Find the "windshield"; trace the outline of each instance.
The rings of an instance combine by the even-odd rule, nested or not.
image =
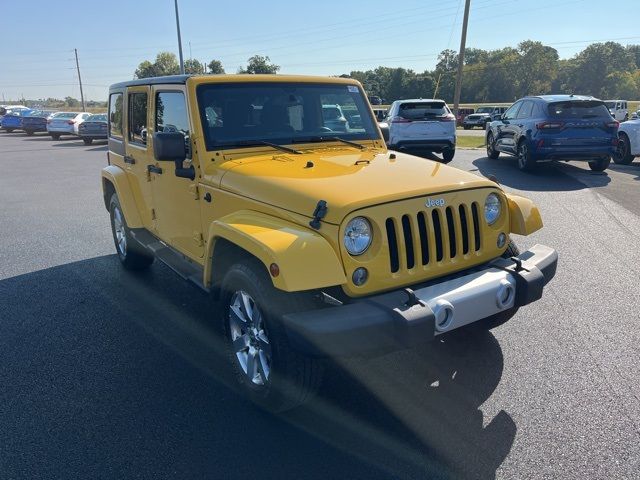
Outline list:
[[[475,112],[478,113],[490,113],[493,111],[493,107],[481,107]]]
[[[306,140],[311,141],[338,136],[348,140],[373,140],[378,138],[378,132],[373,121],[366,98],[358,87],[352,85],[334,84],[272,83],[216,84],[200,84],[197,91],[202,123],[208,150],[269,141],[276,144],[299,143]]]
[[[106,116],[105,114],[100,114],[96,115],[90,115],[85,121],[101,122],[105,122],[107,121]]]
[[[551,116],[561,118],[582,118],[605,117],[610,117],[609,113],[605,105],[602,101],[566,101],[562,102],[557,102],[549,104],[548,111]]]
[[[440,101],[438,102],[423,102],[401,103],[399,110],[399,115],[403,118],[411,120],[422,119],[430,117],[443,116],[448,114],[449,112],[444,102]]]
[[[79,114],[75,113],[66,112],[63,112],[55,114],[55,118],[74,118]]]

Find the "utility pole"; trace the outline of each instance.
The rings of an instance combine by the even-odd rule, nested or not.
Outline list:
[[[190,57],[188,58],[192,59],[192,54],[191,43],[190,41],[188,42],[189,46],[189,51]]]
[[[82,111],[84,112],[86,111],[85,107],[85,103],[84,99],[83,90],[79,65],[77,49],[74,49],[78,76],[80,91],[82,107]]]
[[[180,69],[180,73],[183,74],[185,73],[184,66],[182,47],[181,38],[179,18],[178,5],[178,1],[174,0],[177,31],[178,43],[179,53]]]
[[[468,20],[470,5],[470,0],[465,0],[465,7],[462,31],[459,55],[458,66],[454,97],[454,114],[457,119],[461,91],[465,51]]]

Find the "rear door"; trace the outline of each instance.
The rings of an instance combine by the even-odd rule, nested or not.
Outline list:
[[[415,140],[437,138],[445,138],[451,136],[455,131],[455,122],[444,102],[440,101],[428,101],[426,102],[407,102],[399,104],[397,115],[391,119],[393,137],[391,143],[396,143],[406,140]]]
[[[145,227],[151,231],[156,231],[155,216],[152,209],[151,196],[151,188],[146,168],[149,161],[150,152],[145,140],[140,134],[141,129],[146,125],[148,116],[149,86],[135,86],[127,89],[123,94],[124,104],[122,114],[124,126],[122,134],[122,145],[124,152],[121,165],[127,173],[128,180]]]

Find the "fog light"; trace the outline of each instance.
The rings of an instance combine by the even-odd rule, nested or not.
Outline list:
[[[497,246],[498,248],[502,248],[504,247],[506,243],[507,237],[505,233],[500,233],[497,238]]]
[[[352,275],[352,280],[355,286],[361,286],[367,281],[368,277],[368,273],[367,269],[363,267],[359,267],[354,271]]]

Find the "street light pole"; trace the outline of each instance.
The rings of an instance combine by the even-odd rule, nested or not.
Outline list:
[[[454,96],[454,114],[457,119],[460,98],[463,72],[465,48],[466,46],[466,40],[468,20],[470,5],[470,0],[466,0],[465,7],[462,31],[459,55],[458,62],[458,66],[455,89]]]
[[[81,78],[78,58],[77,49],[74,49],[78,76],[80,91],[82,106],[82,111],[84,112],[86,111],[85,106],[82,83]]]
[[[179,56],[180,66],[180,73],[183,74],[185,73],[184,67],[182,47],[181,38],[179,18],[178,5],[178,1],[174,0],[177,31],[178,41]]]

